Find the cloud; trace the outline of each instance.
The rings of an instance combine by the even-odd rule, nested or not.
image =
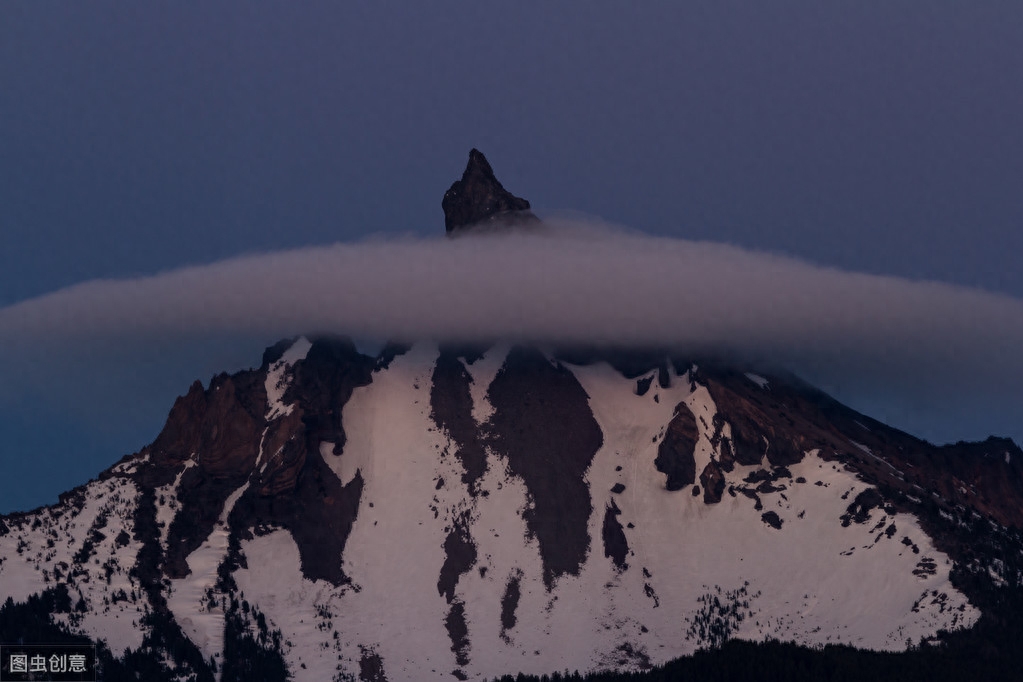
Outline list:
[[[751,251],[727,245],[648,236],[576,220],[552,220],[544,231],[474,234],[455,239],[382,239],[242,257],[137,279],[89,282],[0,309],[0,341],[7,347],[30,347],[41,342],[95,343],[198,338],[237,335],[273,339],[309,332],[333,332],[376,339],[509,339],[544,342],[674,346],[684,350],[723,349],[786,364],[826,383],[917,393],[982,391],[989,396],[1016,395],[1023,381],[1023,302],[1010,297],[946,284],[840,271],[777,255]]]

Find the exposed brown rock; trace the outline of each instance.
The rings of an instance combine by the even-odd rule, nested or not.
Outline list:
[[[177,494],[182,507],[169,528],[164,570],[173,578],[188,574],[185,558],[208,536],[222,512],[227,497],[252,477],[252,486],[238,502],[231,516],[234,532],[260,526],[289,528],[299,547],[304,575],[311,579],[323,578],[337,585],[344,581],[339,559],[356,514],[363,484],[360,475],[344,487],[322,459],[318,448],[321,441],[333,442],[336,455],[341,453],[346,439],[340,420],[341,411],[356,386],[369,384],[375,359],[359,354],[350,340],[333,337],[315,338],[305,359],[294,363],[292,381],[283,399],[292,406],[290,413],[267,423],[266,371],[292,343],[285,341],[266,350],[261,369],[214,377],[207,391],[197,382],[175,404],[160,436],[143,453],[151,454],[150,463],[138,475],[144,485],[166,485],[181,471],[183,463],[194,454],[197,464],[183,473]],[[255,469],[262,441],[266,467]]]
[[[302,408],[295,406],[291,413],[273,420],[268,426],[263,441],[263,449],[266,468],[262,472],[256,471],[258,488],[261,495],[277,495],[294,490],[298,475],[304,465],[307,451]]]
[[[203,415],[197,462],[202,471],[216,478],[244,475],[251,471],[256,460],[264,422],[262,416],[266,405],[265,391],[260,384],[262,391],[261,411],[256,415],[251,414],[244,406],[241,399],[246,390],[252,390],[254,381],[244,381],[258,372],[251,372],[239,375],[237,379],[250,384],[239,389],[236,378],[225,375],[216,376],[207,395],[207,405]]]
[[[259,371],[245,371],[229,377],[225,373],[214,378],[209,389],[203,392],[198,384],[194,384],[187,395],[176,402],[164,430],[150,448],[152,464],[142,476],[153,482],[170,482],[182,463],[194,453],[198,465],[184,472],[178,490],[178,498],[181,508],[168,530],[165,570],[172,577],[183,577],[189,573],[185,557],[199,547],[212,530],[223,510],[227,497],[247,480],[256,461],[264,422],[252,413],[265,411],[266,397],[260,377],[264,374]]]
[[[992,437],[982,442],[935,446],[854,411],[792,375],[757,370],[771,380],[767,392],[751,383],[738,368],[706,362],[700,364],[699,381],[706,385],[719,411],[714,424],[718,436],[725,421],[730,424],[733,440],[730,445],[739,464],[759,464],[764,453],[772,465],[785,466],[801,460],[805,452],[817,448],[824,459],[838,459],[859,472],[867,481],[915,496],[916,486],[937,493],[935,503],[951,512],[957,505],[972,508],[1004,525],[1023,528],[1023,506],[1017,502],[1023,497],[1023,451],[1011,440]],[[725,466],[725,439],[720,437],[721,464]]]
[[[206,407],[206,396],[202,383],[197,380],[190,387],[186,395],[177,398],[160,433],[151,445],[146,448],[154,469],[163,474],[159,480],[154,480],[153,485],[163,485],[174,478],[173,470],[180,465],[198,450],[203,419]]]

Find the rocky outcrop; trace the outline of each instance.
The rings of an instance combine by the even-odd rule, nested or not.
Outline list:
[[[805,453],[815,449],[824,459],[836,459],[858,471],[864,479],[900,492],[904,496],[917,497],[920,489],[933,490],[942,502],[937,503],[948,514],[958,506],[972,508],[1006,526],[1023,528],[1023,507],[1015,503],[1023,493],[1023,450],[1009,439],[993,437],[974,443],[965,442],[936,446],[854,411],[789,373],[758,371],[771,379],[766,389],[749,380],[743,369],[720,362],[703,361],[695,379],[708,390],[719,412],[714,416],[712,443],[718,448],[720,468],[727,473],[733,465],[761,465],[764,456],[773,467],[785,467],[801,461]],[[731,438],[726,437],[725,424],[729,426]]]
[[[213,379],[207,391],[197,381],[185,397],[177,400],[161,434],[148,449],[153,464],[142,473],[143,480],[152,484],[165,485],[174,480],[175,473],[186,460],[193,459],[197,464],[183,472],[178,491],[181,510],[169,528],[165,562],[168,575],[175,578],[184,577],[189,571],[185,558],[200,545],[212,530],[230,493],[245,482],[253,469],[259,450],[266,400],[259,371],[244,371],[231,376],[222,373]]]
[[[446,233],[450,236],[469,227],[483,223],[535,223],[539,220],[529,211],[530,203],[525,199],[515,196],[503,188],[483,154],[475,148],[470,151],[468,163],[461,179],[452,184],[443,197],[442,206],[445,216]]]
[[[700,482],[703,488],[703,495],[705,504],[714,504],[720,502],[724,491],[726,482],[724,474],[719,466],[715,461],[711,461],[706,466],[700,476]]]
[[[610,558],[618,570],[622,571],[628,568],[626,560],[629,550],[627,539],[621,524],[617,518],[622,512],[613,500],[606,506],[602,530],[602,535],[605,557]]]
[[[695,483],[696,467],[694,454],[698,435],[696,420],[691,410],[683,403],[678,404],[675,415],[669,424],[664,437],[659,446],[655,464],[658,471],[666,474],[665,489],[673,491]]]
[[[486,456],[472,413],[472,400],[470,389],[472,379],[459,357],[459,349],[442,348],[434,368],[431,391],[431,417],[438,426],[446,432],[456,445],[455,454],[464,468],[462,479],[473,496],[477,493],[479,480],[485,472],[487,465]]]
[[[487,393],[495,411],[489,422],[485,442],[499,455],[507,460],[510,471],[524,482],[533,503],[523,514],[529,533],[538,541],[545,585],[551,589],[556,578],[564,574],[577,575],[591,545],[587,525],[593,509],[585,474],[603,442],[603,435],[590,409],[587,394],[573,374],[560,363],[553,364],[537,349],[516,346],[511,351]]]

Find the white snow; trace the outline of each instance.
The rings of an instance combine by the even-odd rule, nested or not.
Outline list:
[[[850,439],[849,442],[856,447],[865,453],[869,455],[874,455],[871,449],[865,445]]]
[[[227,520],[236,502],[250,485],[246,482],[233,492],[227,499],[214,529],[201,546],[185,558],[191,574],[183,578],[172,580],[167,596],[167,605],[184,632],[201,651],[206,659],[213,658],[220,659],[223,651],[224,611],[219,602],[212,606],[208,603],[207,593],[214,589],[217,579],[217,569],[227,553],[229,535]]]
[[[268,406],[265,419],[269,422],[292,413],[294,406],[283,402],[283,397],[291,383],[293,377],[290,371],[295,362],[305,359],[312,344],[305,336],[298,338],[282,355],[279,359],[269,366],[264,384],[267,395]],[[255,468],[262,474],[274,456],[278,455],[280,450],[274,453],[265,453],[264,448],[265,440],[269,427],[265,427],[262,434],[255,464]]]
[[[327,679],[341,669],[355,676],[364,650],[381,656],[386,675],[393,680],[446,679],[456,667],[475,680],[513,671],[539,674],[566,669],[591,670],[616,666],[616,648],[627,643],[657,664],[707,645],[686,636],[698,617],[701,595],[745,588],[749,618],[738,625],[735,636],[757,640],[772,637],[814,645],[841,642],[869,648],[898,650],[938,631],[971,624],[978,614],[948,582],[948,565],[911,516],[874,510],[868,523],[842,528],[840,516],[865,483],[812,452],[793,468],[783,491],[759,494],[764,510],[755,511],[753,499],[725,494],[720,504],[707,505],[688,488],[669,493],[653,463],[659,442],[678,402],[685,402],[697,419],[699,436],[695,453],[698,474],[716,454],[710,441],[716,409],[706,388],[672,376],[671,387],[636,396],[633,383],[605,364],[571,368],[586,391],[605,440],[586,475],[591,490],[590,551],[578,576],[560,576],[550,593],[543,584],[538,545],[527,534],[522,512],[531,504],[522,481],[510,476],[505,461],[491,453],[477,499],[468,496],[452,444],[430,419],[429,388],[436,347],[420,344],[375,375],[372,384],[355,390],[342,415],[348,438],[342,456],[325,458],[344,483],[359,473],[365,482],[361,506],[344,553],[343,568],[354,584],[337,588],[302,578],[295,543],[283,530],[242,544],[247,556],[276,556],[273,566],[250,560],[235,576],[247,598],[257,604],[289,643],[284,656],[300,678]],[[457,666],[443,623],[450,607],[437,588],[446,534],[454,518],[467,512],[479,559],[458,581],[454,597],[464,603],[470,643],[469,665]],[[507,351],[500,348],[469,366],[474,417],[482,422],[493,412],[485,393]],[[629,569],[619,573],[604,553],[601,532],[605,510],[614,499],[630,548]],[[511,575],[521,576],[516,626],[501,635],[501,598]],[[913,575],[923,556],[936,560],[935,575]],[[784,523],[779,531],[760,520],[764,511],[775,511]],[[738,467],[727,478],[735,485],[757,467]],[[919,547],[919,556],[900,542],[904,536]],[[882,530],[894,522],[898,531],[889,539]],[[329,627],[316,608],[333,613]],[[617,482],[626,486],[620,495],[609,492]]]
[[[749,380],[756,384],[762,389],[767,388],[769,383],[767,379],[759,375],[752,373],[748,372],[744,374]]]
[[[155,491],[156,517],[157,523],[160,533],[160,545],[166,552],[167,544],[167,539],[170,527],[180,507],[177,496],[177,492],[183,475],[188,469],[197,464],[194,452],[191,459],[185,461],[182,469],[178,473],[172,483],[157,487]]]
[[[268,370],[265,385],[268,402],[267,421],[272,420],[291,413],[293,406],[283,404],[283,396],[291,382],[291,377],[288,371],[294,363],[305,358],[312,344],[309,340],[300,336],[278,360],[271,364]]]
[[[103,481],[94,481],[86,486],[82,508],[56,506],[40,509],[17,528],[0,539],[0,595],[22,601],[60,582],[67,583],[72,605],[84,599],[88,610],[83,614],[74,614],[76,620],[72,623],[70,614],[54,614],[54,620],[84,634],[102,637],[116,655],[141,645],[143,634],[139,626],[143,613],[143,597],[138,585],[129,574],[141,545],[132,538],[132,518],[138,494],[135,484],[123,476],[115,476]],[[75,559],[87,540],[91,541],[92,549],[81,563]],[[117,543],[121,529],[129,535],[126,543]],[[103,535],[92,535],[93,529]]]
[[[473,379],[469,389],[473,400],[473,417],[476,422],[481,424],[486,422],[493,413],[493,408],[486,396],[489,386],[500,370],[511,347],[505,344],[498,344],[486,351],[483,357],[477,360],[470,365],[464,363],[468,372]]]
[[[766,511],[775,511],[784,522],[779,531],[764,524],[749,498],[727,495],[717,505],[707,505],[687,489],[675,492],[664,491],[664,476],[653,467],[657,444],[637,433],[646,420],[665,417],[629,407],[635,399],[628,381],[600,365],[574,369],[590,397],[591,406],[606,437],[589,474],[595,509],[603,511],[602,501],[614,497],[621,511],[620,524],[634,523],[635,529],[625,529],[631,552],[629,570],[620,576],[622,589],[614,593],[616,619],[646,624],[650,632],[631,641],[645,644],[652,659],[660,661],[694,650],[677,622],[679,613],[693,612],[698,597],[716,584],[729,591],[750,582],[749,593],[761,592],[753,607],[757,615],[741,624],[739,636],[755,640],[770,636],[814,645],[840,641],[874,649],[899,649],[942,627],[969,625],[978,615],[948,582],[948,568],[912,516],[900,514],[885,521],[897,525],[897,537],[877,541],[874,529],[883,513],[875,509],[868,524],[841,527],[839,520],[849,502],[833,493],[838,488],[852,489],[851,497],[866,486],[852,474],[808,454],[803,462],[790,468],[792,479],[783,492],[759,493]],[[706,428],[698,416],[707,413],[706,424],[712,423],[713,405],[702,386],[686,400],[698,418],[697,474],[709,450]],[[920,556],[940,557],[938,573],[922,580],[912,573]],[[925,589],[948,594],[943,613],[937,605],[923,604],[915,614],[911,607]],[[660,604],[655,610],[643,592],[641,566],[650,570],[649,585],[656,591]],[[632,464],[616,475],[611,453],[630,452]],[[898,540],[907,535],[922,553],[916,557]],[[739,467],[727,478],[739,482],[754,467]],[[617,481],[627,486],[621,495],[613,496],[606,492]],[[808,479],[806,484],[793,483],[800,475]],[[591,533],[599,530],[594,519]]]
[[[340,658],[347,671],[357,675],[363,648],[383,656],[388,679],[421,679],[426,668],[446,677],[453,668],[451,645],[443,625],[448,606],[436,587],[444,556],[443,546],[450,513],[441,498],[450,496],[447,486],[460,486],[460,467],[451,452],[441,455],[449,443],[430,418],[430,385],[437,348],[423,344],[394,359],[387,370],[375,373],[371,385],[356,388],[343,410],[343,424],[348,438],[341,456],[326,458],[333,471],[347,484],[359,472],[364,481],[360,510],[347,543],[342,566],[356,587],[336,588],[322,581],[313,583],[300,576],[295,542],[281,532],[243,544],[245,554],[254,555],[259,543],[273,543],[280,561],[269,567],[249,561],[249,568],[235,573],[240,587],[250,600],[254,599],[288,642],[285,655],[293,672],[299,670],[310,679],[331,679]],[[326,604],[336,615],[342,638],[337,641],[316,614],[315,604]],[[436,489],[437,476],[444,475],[445,488]],[[454,497],[460,501],[465,492],[456,488]]]

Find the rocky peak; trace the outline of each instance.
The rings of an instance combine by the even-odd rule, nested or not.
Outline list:
[[[452,184],[445,194],[441,204],[445,215],[446,232],[450,236],[478,223],[533,223],[539,220],[531,213],[529,201],[509,193],[497,179],[488,161],[480,151],[474,148],[470,152],[467,165],[461,179]]]

